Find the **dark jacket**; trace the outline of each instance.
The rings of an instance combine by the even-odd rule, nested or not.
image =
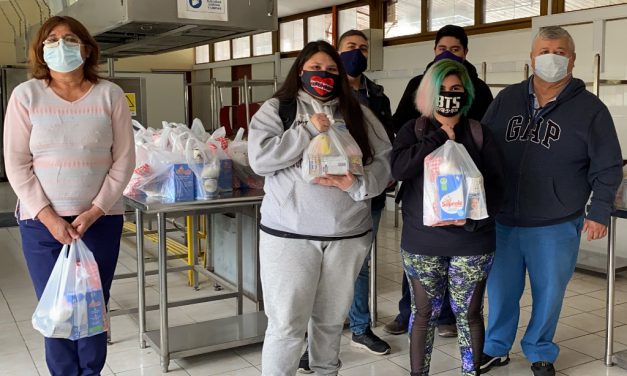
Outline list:
[[[382,86],[375,83],[369,79],[364,75],[366,89],[368,94],[368,107],[375,115],[383,125],[387,133],[391,143],[394,141],[394,130],[390,102],[389,98],[384,94],[384,90]],[[382,194],[373,198],[371,204],[373,210],[379,210],[384,208],[386,196],[384,191]]]
[[[393,122],[395,129],[396,134],[404,124],[411,119],[415,119],[423,115],[415,107],[415,98],[416,92],[424,75],[420,75],[411,79],[408,84],[399,103],[396,111],[393,116]],[[475,90],[475,98],[468,113],[467,117],[473,119],[480,121],[483,117],[486,111],[493,99],[493,96],[487,84],[478,77],[477,70],[472,64],[465,60],[463,64],[466,68],[471,79]],[[432,62],[427,67],[427,71],[433,63]]]
[[[546,105],[539,115],[533,118],[533,97],[528,93],[532,77],[528,80],[508,87],[500,92],[488,110],[482,122],[491,129],[503,151],[506,176],[505,197],[503,207],[496,221],[511,226],[543,226],[565,222],[581,215],[592,191],[591,206],[587,218],[596,222],[607,225],[611,213],[616,191],[622,179],[622,155],[612,118],[606,106],[595,96],[586,90],[584,82],[573,77],[554,102]]]
[[[395,179],[403,181],[402,199],[403,203],[403,225],[401,241],[401,248],[410,253],[441,256],[462,256],[486,254],[495,251],[495,232],[494,217],[498,212],[501,202],[503,182],[502,158],[491,131],[483,126],[483,145],[481,149],[476,145],[467,120],[463,118],[454,128],[456,142],[462,143],[466,149],[483,176],[489,218],[477,221],[468,220],[464,227],[453,226],[439,227],[423,226],[423,178],[425,157],[448,141],[447,133],[440,128],[440,124],[431,118],[429,129],[425,129],[423,138],[418,140],[414,130],[415,119],[410,120],[402,127],[395,140],[392,152],[392,174]]]

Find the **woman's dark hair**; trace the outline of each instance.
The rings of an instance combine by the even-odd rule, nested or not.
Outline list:
[[[337,91],[337,96],[339,100],[339,106],[344,120],[351,135],[355,140],[362,152],[364,164],[369,164],[373,158],[373,152],[369,142],[366,128],[364,124],[364,116],[359,103],[353,94],[347,79],[346,73],[339,55],[332,45],[324,41],[315,41],[307,44],[300,52],[292,66],[283,84],[273,97],[283,101],[292,101],[297,97],[298,93],[302,88],[302,84],[300,76],[304,65],[314,54],[321,52],[330,56],[337,65],[340,79]]]
[[[52,30],[59,25],[66,25],[80,40],[85,49],[87,55],[83,66],[84,78],[90,82],[95,83],[99,80],[98,69],[98,63],[100,52],[98,44],[82,23],[72,17],[66,16],[53,16],[46,20],[39,29],[36,36],[33,41],[29,53],[29,61],[33,78],[40,79],[46,79],[49,83],[52,78],[48,67],[43,58],[43,43],[48,37]]]

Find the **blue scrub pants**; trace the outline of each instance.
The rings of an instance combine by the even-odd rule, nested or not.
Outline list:
[[[511,349],[515,338],[518,325],[520,307],[519,302],[525,286],[525,271],[529,274],[532,296],[532,313],[524,336],[521,341],[522,350],[530,362],[544,361],[554,363],[559,353],[559,347],[553,341],[567,284],[573,275],[578,254],[583,223],[583,216],[576,219],[555,225],[540,227],[511,227],[496,223],[497,247],[493,264],[487,284],[489,311],[484,350],[486,354],[493,356],[505,356]]]
[[[99,375],[105,364],[107,349],[107,332],[74,341],[66,339],[50,338],[45,338],[45,355],[48,368],[52,376],[92,376]],[[31,220],[19,221],[23,251],[38,300],[41,296],[57,259],[62,249],[63,245],[57,241],[39,220]],[[123,215],[102,216],[87,230],[82,239],[93,253],[99,269],[105,302],[108,303],[110,290],[118,257],[123,223]],[[69,222],[73,221],[75,217],[63,217]]]

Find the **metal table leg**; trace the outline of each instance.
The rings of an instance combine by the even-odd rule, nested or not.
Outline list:
[[[170,359],[169,348],[168,329],[168,310],[167,305],[168,301],[167,294],[167,268],[166,233],[166,217],[165,213],[157,213],[158,231],[158,263],[159,283],[160,303],[159,301],[160,323],[160,334],[161,368],[164,373],[168,372],[168,370]]]
[[[615,248],[616,226],[617,217],[612,216],[608,232],[608,247],[607,270],[607,284],[606,321],[606,341],[605,364],[607,366],[613,366],[613,340],[614,332],[613,328],[614,320],[615,283]]]
[[[378,317],[377,306],[377,280],[376,276],[377,270],[377,237],[374,237],[371,247],[370,256],[370,304],[371,326],[376,327]]]
[[[199,243],[198,238],[198,223],[199,219],[198,215],[195,214],[191,216],[191,226],[192,230],[191,234],[192,250],[192,257],[193,259],[191,264],[192,266],[192,278],[194,282],[194,286],[193,286],[196,291],[199,290],[199,283],[197,266],[198,264],[198,247]]]
[[[242,229],[242,213],[238,212],[235,212],[236,224],[236,254],[237,276],[237,287],[238,291],[237,302],[237,314],[242,316],[243,312],[243,259],[243,245],[242,236],[243,238]]]
[[[143,212],[137,208],[135,211],[136,235],[137,267],[138,299],[138,310],[139,332],[139,345],[142,349],[146,348],[146,343],[144,338],[144,334],[146,331],[146,317],[145,310],[146,306],[145,299],[145,272],[144,249],[144,239],[143,216]]]

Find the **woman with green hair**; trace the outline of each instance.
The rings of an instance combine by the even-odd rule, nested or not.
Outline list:
[[[408,277],[412,296],[412,312],[409,325],[411,376],[428,375],[436,325],[447,286],[450,292],[450,303],[457,320],[458,338],[462,362],[460,371],[463,376],[478,375],[484,339],[482,308],[486,281],[495,250],[495,228],[493,216],[499,211],[502,187],[502,158],[490,131],[479,123],[465,117],[475,96],[472,84],[464,65],[449,59],[437,61],[426,73],[416,93],[416,107],[423,117],[409,121],[403,125],[395,140],[392,153],[392,173],[395,179],[404,181],[400,197],[403,202],[403,225],[401,241],[401,253],[405,271]],[[463,145],[483,176],[489,218],[479,220],[466,219],[441,221],[429,226],[423,224],[424,159],[448,140],[453,140]],[[439,161],[442,172],[450,161]]]

